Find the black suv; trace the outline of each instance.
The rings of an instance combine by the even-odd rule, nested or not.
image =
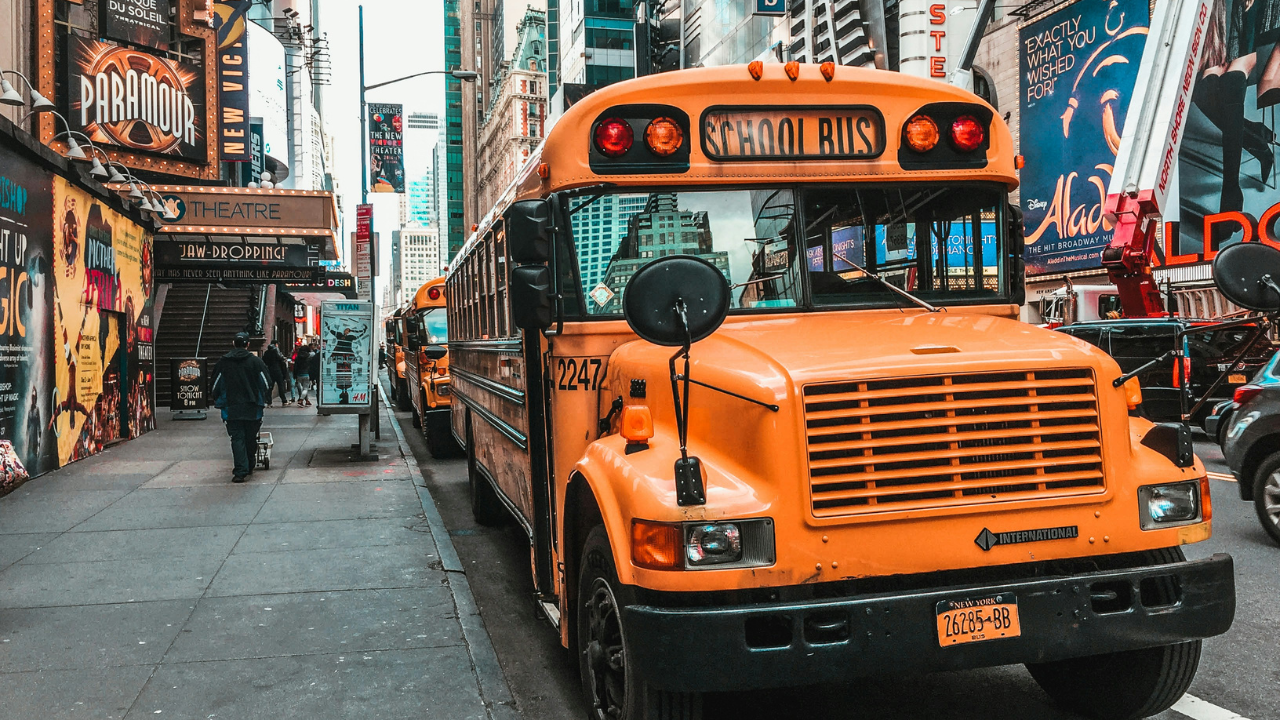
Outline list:
[[[1280,367],[1280,355],[1276,355],[1265,368],[1254,376],[1251,382],[1235,391],[1235,402],[1222,432],[1222,446],[1225,458],[1237,480],[1242,500],[1253,502],[1258,516],[1264,528],[1276,542],[1280,544]]]
[[[1186,336],[1190,370],[1189,387],[1183,388],[1183,373],[1175,371],[1175,361],[1171,358],[1138,375],[1143,397],[1142,410],[1146,417],[1158,421],[1178,421],[1181,415],[1180,393],[1187,391],[1188,410],[1230,364],[1249,341],[1257,326],[1246,324]],[[1056,329],[1086,341],[1108,352],[1117,362],[1123,372],[1129,372],[1175,348],[1180,333],[1211,325],[1214,321],[1173,318],[1104,320],[1078,323]],[[1273,353],[1273,345],[1265,338],[1258,342],[1244,362],[1214,393],[1213,399],[1231,398],[1234,391],[1265,365]],[[1204,403],[1191,421],[1199,423],[1213,408],[1213,401]]]

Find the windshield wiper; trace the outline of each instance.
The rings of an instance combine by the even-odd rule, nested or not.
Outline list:
[[[885,287],[930,312],[941,312],[940,308],[936,307],[909,293],[903,289],[896,286],[874,273],[856,264],[833,250],[832,255],[874,280],[878,282]]]
[[[785,273],[773,275],[749,280],[731,285],[731,289],[735,289],[751,285],[758,284],[787,277]]]

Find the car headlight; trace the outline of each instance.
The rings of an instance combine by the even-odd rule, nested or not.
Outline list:
[[[1140,528],[1147,530],[1192,523],[1200,520],[1201,512],[1200,484],[1198,480],[1139,487]]]

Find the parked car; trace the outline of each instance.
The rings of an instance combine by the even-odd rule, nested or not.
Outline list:
[[[1234,399],[1223,400],[1215,404],[1203,421],[1202,426],[1206,434],[1216,443],[1220,446],[1223,444],[1235,404]]]
[[[1175,348],[1180,332],[1214,324],[1214,321],[1177,318],[1104,320],[1072,324],[1057,329],[1095,345],[1112,355],[1124,372],[1129,372]],[[1188,409],[1218,379],[1248,342],[1255,329],[1255,325],[1247,324],[1187,336],[1189,359]],[[1171,358],[1139,374],[1143,397],[1142,409],[1145,416],[1155,421],[1178,421],[1181,415],[1180,395],[1183,391],[1184,373],[1176,368]],[[1236,388],[1246,384],[1270,359],[1274,351],[1272,344],[1264,339],[1255,346],[1240,368],[1233,372],[1191,420],[1197,424],[1208,416],[1217,401],[1231,398]]]
[[[1234,394],[1234,406],[1230,414],[1222,445],[1225,459],[1237,480],[1242,500],[1253,502],[1260,522],[1271,538],[1280,544],[1280,366],[1280,355],[1276,355],[1248,384],[1237,389]]]

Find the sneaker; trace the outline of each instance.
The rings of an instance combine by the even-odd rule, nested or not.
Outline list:
[[[244,483],[248,476],[233,475],[232,483]]]

